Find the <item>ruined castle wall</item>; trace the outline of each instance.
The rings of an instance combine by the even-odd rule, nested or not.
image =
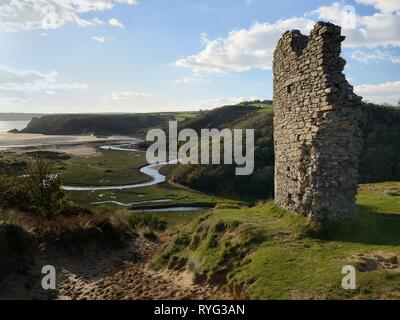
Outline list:
[[[332,24],[318,22],[308,37],[296,30],[285,33],[280,40],[274,54],[273,70],[274,74],[274,104],[275,174],[275,201],[278,206],[292,212],[306,215],[315,220],[342,220],[354,217],[358,169],[358,159],[361,148],[361,141],[358,125],[361,109],[361,98],[354,94],[343,73],[345,62],[340,56],[341,42],[346,38],[341,35],[341,28]]]

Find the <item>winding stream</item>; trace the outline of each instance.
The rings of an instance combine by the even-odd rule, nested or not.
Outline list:
[[[162,183],[166,181],[166,177],[159,172],[159,169],[163,166],[169,164],[176,164],[178,160],[173,160],[168,162],[162,163],[150,164],[141,168],[140,167],[140,172],[152,178],[150,179],[152,180],[142,183],[127,185],[103,186],[70,186],[66,185],[62,188],[67,191],[97,191],[120,190],[126,190],[139,188],[151,186],[156,185]],[[121,146],[106,145],[99,148],[106,150],[120,151],[131,152],[143,152],[138,150],[130,148],[125,148]]]
[[[121,206],[130,207],[136,205],[138,205],[150,203],[164,203],[172,201],[171,199],[159,199],[157,200],[151,200],[136,202],[128,203],[124,203],[117,201],[109,200],[111,201],[101,201],[89,203],[92,205],[114,204]]]
[[[168,162],[162,163],[150,164],[141,168],[140,172],[152,178],[150,179],[152,180],[142,183],[128,185],[112,186],[63,186],[63,189],[67,191],[97,191],[120,190],[128,190],[156,185],[166,181],[166,177],[159,172],[159,169],[163,166],[169,164],[176,164],[178,160],[176,159]],[[173,201],[170,199],[160,199],[156,200],[151,200],[129,203],[124,203],[116,201],[100,201],[91,203],[91,205],[113,204],[126,207],[130,207],[136,205],[151,203],[163,203]],[[181,207],[155,208],[149,209],[139,209],[136,211],[147,212],[163,212],[186,211],[199,211],[207,208],[191,206],[183,206]],[[108,150],[130,152],[143,152],[139,150],[131,148],[125,148],[122,146],[128,146],[125,144],[123,145],[106,145],[99,147],[104,150]]]

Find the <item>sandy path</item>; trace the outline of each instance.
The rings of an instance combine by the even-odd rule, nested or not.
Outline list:
[[[118,300],[153,299],[205,299],[211,294],[207,288],[186,284],[175,275],[151,271],[147,264],[160,248],[160,244],[143,239],[139,239],[131,244],[127,249],[112,254],[106,253],[102,255],[97,255],[84,261],[79,267],[79,272],[75,273],[72,268],[66,268],[63,273],[64,281],[60,286],[59,295],[60,299]]]
[[[0,299],[42,299],[83,300],[151,300],[182,299],[205,300],[213,294],[213,290],[207,287],[194,285],[183,275],[169,273],[155,272],[148,267],[148,263],[160,249],[161,245],[148,240],[140,238],[132,241],[124,250],[101,251],[95,250],[82,256],[76,255],[63,255],[54,251],[50,254],[46,249],[47,254],[42,253],[37,260],[33,271],[34,277],[18,276],[7,279],[6,283],[0,283]],[[54,265],[57,271],[57,291],[45,291],[40,287],[41,276],[40,271],[42,266],[47,264]]]

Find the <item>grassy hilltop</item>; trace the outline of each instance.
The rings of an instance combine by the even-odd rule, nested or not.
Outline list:
[[[310,225],[304,217],[292,214],[278,208],[271,202],[248,208],[220,207],[193,222],[180,232],[173,243],[167,245],[162,254],[152,262],[155,269],[164,269],[181,270],[187,268],[194,274],[194,280],[198,283],[208,283],[225,288],[225,293],[234,298],[259,299],[399,299],[400,275],[400,183],[382,183],[384,184],[361,185],[357,203],[360,219],[356,225],[347,230],[324,230],[315,225]],[[351,264],[357,268],[357,289],[346,291],[341,288],[342,267]]]

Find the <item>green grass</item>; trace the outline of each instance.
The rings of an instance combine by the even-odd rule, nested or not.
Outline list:
[[[93,186],[112,185],[119,185],[134,184],[144,182],[150,179],[147,175],[142,174],[138,169],[147,164],[144,153],[139,152],[135,153],[122,152],[118,151],[99,150],[95,155],[85,157],[79,156],[72,156],[70,160],[63,162],[60,172],[64,184],[73,185]]]
[[[146,164],[145,154],[141,152],[125,152],[102,150],[98,149],[98,151],[95,155],[87,156],[71,156],[69,160],[61,160],[54,162],[56,167],[61,175],[62,183],[68,185],[98,186],[109,185],[121,185],[141,183],[150,179],[147,175],[140,173],[139,168]],[[124,203],[130,203],[161,199],[171,199],[170,202],[157,204],[161,207],[170,206],[181,206],[194,205],[210,207],[220,203],[239,203],[233,200],[228,200],[224,198],[203,193],[180,188],[172,186],[167,183],[163,183],[159,185],[127,190],[122,190],[74,192],[68,192],[69,197],[74,201],[82,205],[88,205],[93,202],[106,201],[116,201]],[[32,155],[26,154],[3,154],[1,160],[9,163],[33,161]],[[145,208],[149,206],[156,206],[156,203],[138,205],[136,206]],[[107,204],[106,206],[115,209],[121,207],[113,204]],[[168,212],[164,214],[171,216],[175,216],[173,212]],[[163,167],[162,172],[168,174],[168,169]],[[187,217],[192,217],[192,213],[187,213]],[[177,213],[176,216],[180,217],[183,213]],[[175,222],[179,219],[172,218]]]
[[[213,206],[219,203],[230,202],[235,204],[235,201],[228,200],[223,198],[206,194],[173,187],[164,182],[163,184],[135,189],[127,190],[114,190],[106,191],[84,192],[69,192],[69,193],[73,200],[79,203],[87,204],[92,202],[105,201],[116,201],[124,203],[130,203],[161,199],[170,199],[172,201],[160,204],[160,206],[166,205],[171,206],[201,205],[208,206]],[[139,206],[144,208],[156,205],[155,203],[139,205]],[[114,207],[117,205],[109,205]]]
[[[367,272],[357,272],[357,290],[345,290],[341,288],[342,267],[348,264],[358,265],[362,253],[366,258],[378,255],[389,257],[400,254],[400,218],[386,213],[398,213],[398,197],[394,196],[387,198],[383,202],[374,200],[379,198],[379,194],[371,194],[363,185],[358,198],[358,208],[360,219],[356,226],[345,228],[328,236],[307,223],[306,219],[275,207],[272,202],[248,209],[218,209],[197,219],[180,232],[175,241],[169,244],[158,258],[154,260],[153,267],[157,268],[182,266],[182,261],[194,273],[196,279],[207,279],[211,283],[225,284],[235,298],[267,299],[400,299],[400,269],[391,271],[381,268]],[[387,187],[400,187],[400,183],[374,185],[382,198]]]
[[[259,103],[253,102],[255,103],[239,103],[238,105],[242,106],[251,107],[255,107],[260,108],[259,111],[260,112],[273,112],[273,105],[270,103]]]
[[[116,185],[123,185],[140,183],[150,180],[150,178],[138,170],[147,163],[144,152],[132,152],[114,151],[97,149],[97,153],[89,156],[79,156],[73,155],[69,156],[65,154],[56,152],[47,154],[52,155],[45,158],[53,163],[56,169],[59,173],[64,184],[71,185],[93,186]],[[36,157],[34,153],[22,153],[24,154],[2,152],[0,155],[0,162],[9,168],[12,164],[25,163],[30,163]],[[20,175],[23,172],[15,172]]]
[[[174,114],[175,116],[175,120],[181,122],[182,122],[189,119],[196,118],[194,117],[198,116],[198,112],[181,112]]]
[[[267,113],[273,113],[274,111],[273,107],[271,106],[264,106],[258,110],[258,112]]]
[[[146,163],[145,153],[132,153],[102,150],[93,156],[87,157],[73,157],[61,165],[65,167],[62,171],[63,184],[76,185],[89,185],[93,186],[106,185],[113,185],[136,184],[150,179],[139,172],[139,168]],[[157,206],[161,207],[170,206],[181,206],[194,205],[210,207],[220,203],[239,203],[238,201],[230,200],[220,197],[199,192],[176,187],[166,182],[158,185],[126,190],[121,190],[74,192],[76,191],[69,192],[71,199],[81,204],[89,204],[93,202],[114,201],[125,203],[143,202],[143,201],[163,199],[170,199],[170,202],[162,203],[154,203],[135,205],[135,207],[140,207],[145,208],[151,206]],[[171,167],[166,167],[161,169],[162,174],[167,175]],[[106,204],[105,206],[113,208],[119,208],[120,206],[113,204]]]
[[[195,111],[192,112],[188,111],[187,112],[183,111],[184,112],[173,112],[157,113],[155,114],[162,116],[169,116],[173,117],[175,121],[181,122],[189,119],[194,118],[199,115],[199,112]]]
[[[89,156],[72,156],[67,160],[62,160],[62,154],[57,154],[61,160],[54,161],[56,168],[61,175],[62,183],[66,185],[98,186],[111,185],[124,185],[141,183],[149,180],[151,178],[139,172],[140,167],[147,164],[144,152],[124,152],[104,150],[99,149],[96,154]],[[124,203],[130,203],[161,199],[171,199],[171,201],[166,203],[160,203],[159,207],[172,206],[178,206],[195,205],[208,207],[221,203],[238,203],[238,201],[228,200],[224,198],[203,193],[180,188],[172,186],[167,183],[163,183],[159,185],[127,190],[122,190],[74,192],[68,192],[71,199],[76,202],[83,205],[87,205],[93,202],[106,201],[116,201]],[[32,161],[32,155],[27,154],[3,153],[0,160],[7,163],[26,162]],[[154,203],[149,204],[137,205],[144,208],[157,205]],[[163,174],[167,175],[170,168],[165,167],[161,170]],[[110,204],[106,207],[117,208],[121,207],[117,205]]]
[[[361,191],[358,196],[358,201],[364,205],[370,208],[374,208],[377,212],[384,214],[400,214],[400,187],[399,183],[393,182],[384,182],[386,183],[370,184],[362,185],[360,188]]]

